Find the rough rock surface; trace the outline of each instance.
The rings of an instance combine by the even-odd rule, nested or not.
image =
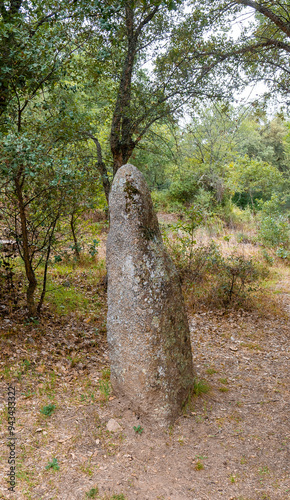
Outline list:
[[[193,385],[193,372],[189,328],[178,274],[164,247],[157,219],[147,185],[141,172],[132,165],[127,164],[120,168],[115,177],[110,196],[110,230],[107,242],[108,295],[108,318],[107,323],[111,368],[111,382],[116,396],[125,396],[130,402],[130,406],[134,411],[157,421],[162,425],[167,425],[174,421],[190,393]]]
[[[120,426],[116,420],[111,418],[108,422],[106,427],[108,431],[113,432],[118,432],[122,431],[122,427]]]

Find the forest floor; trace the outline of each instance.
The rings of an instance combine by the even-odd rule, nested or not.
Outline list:
[[[93,298],[98,297],[98,314],[52,313],[50,307],[45,308],[42,319],[28,323],[20,314],[9,314],[4,306],[0,318],[0,499],[71,500],[84,500],[88,498],[127,500],[274,500],[290,498],[289,352],[290,324],[290,272],[284,265],[277,280],[268,284],[267,294],[272,298],[267,307],[248,310],[188,310],[193,358],[197,379],[208,382],[210,392],[195,397],[172,428],[164,429],[138,417],[126,404],[110,393],[108,357],[106,339],[106,292],[102,284],[95,288]],[[8,467],[7,383],[16,388],[16,441],[17,472],[15,493],[9,493],[7,479]],[[91,301],[92,286],[88,286],[88,276],[83,269],[74,282],[86,292]],[[112,418],[117,429],[109,431],[107,425]]]

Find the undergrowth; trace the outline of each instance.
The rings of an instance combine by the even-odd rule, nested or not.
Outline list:
[[[269,274],[267,263],[262,263],[255,257],[244,255],[237,247],[233,247],[231,253],[222,251],[221,246],[212,239],[209,243],[198,243],[196,237],[196,230],[206,222],[199,207],[191,209],[184,211],[183,217],[179,219],[178,223],[163,231],[163,238],[179,272],[185,292],[193,306],[198,303],[213,307],[248,307],[253,299],[254,293],[258,291],[262,282]],[[221,232],[221,227],[218,231],[217,218],[213,216],[207,219],[206,224],[215,224],[215,231]],[[229,242],[233,235],[224,236],[224,241]],[[263,260],[269,264],[270,259],[268,255]]]

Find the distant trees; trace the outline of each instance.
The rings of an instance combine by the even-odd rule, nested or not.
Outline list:
[[[278,116],[269,121],[264,112],[253,111],[251,106],[238,108],[220,104],[209,104],[206,108],[200,107],[199,112],[194,111],[190,122],[179,136],[178,149],[180,153],[179,168],[171,167],[171,184],[169,190],[170,196],[177,201],[190,203],[197,200],[201,195],[205,200],[205,192],[211,196],[211,200],[216,204],[223,204],[233,197],[234,201],[242,207],[248,204],[252,207],[257,206],[256,201],[260,199],[268,200],[273,193],[286,193],[289,180],[290,160],[288,150],[288,129],[287,122]]]

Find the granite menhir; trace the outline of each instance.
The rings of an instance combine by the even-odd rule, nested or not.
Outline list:
[[[174,421],[192,391],[194,379],[189,328],[178,272],[164,247],[156,215],[154,211],[150,193],[143,175],[135,166],[128,164],[119,169],[114,179],[110,195],[110,229],[107,242],[108,298],[108,313],[107,324],[112,386],[115,394],[128,400],[131,410],[163,425],[169,425]]]

